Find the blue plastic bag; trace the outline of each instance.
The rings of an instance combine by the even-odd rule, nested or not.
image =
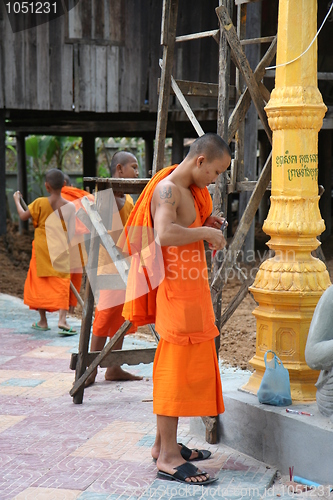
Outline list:
[[[260,403],[268,404],[278,406],[288,406],[292,404],[290,385],[289,373],[278,356],[273,351],[269,350],[265,353],[264,358],[266,369],[259,388],[257,395]],[[267,361],[267,353],[273,353],[273,360]]]

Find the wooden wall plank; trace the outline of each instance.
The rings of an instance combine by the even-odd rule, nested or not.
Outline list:
[[[106,61],[107,69],[107,100],[106,105],[107,107],[106,112],[119,112],[119,51],[119,47],[115,46],[108,46],[107,49],[107,63]]]
[[[5,49],[4,44],[5,39],[2,37],[0,37],[0,109],[4,107],[5,107],[5,95],[4,91],[5,81],[5,70],[4,53]],[[2,3],[0,6],[0,32],[4,34],[4,25],[5,21],[4,16],[5,12],[4,11],[4,6]]]
[[[82,4],[83,3],[79,2],[74,6],[76,7],[72,7],[74,4],[74,0],[68,0],[69,1],[68,22],[68,34],[69,38],[81,38],[82,36],[81,10],[81,6]]]
[[[128,4],[127,0],[112,0],[110,7],[109,22],[109,37],[110,41],[125,43],[126,34],[124,37],[125,19],[125,4]],[[138,9],[137,1],[133,9],[133,2],[130,2],[130,6],[133,14],[137,13]],[[137,35],[137,33],[134,34]]]
[[[107,48],[104,46],[96,46],[96,84],[94,93],[96,97],[96,112],[106,112],[107,110],[106,102],[107,90],[107,59],[106,61]]]
[[[96,80],[97,76],[96,67],[96,56],[97,46],[92,45],[94,46],[91,46],[90,55],[90,86],[89,90],[90,96],[90,110],[95,111],[96,105]]]
[[[79,105],[79,111],[89,111],[91,108],[91,67],[90,54],[93,47],[89,45],[78,45],[78,51],[79,63],[78,68],[79,74],[75,75],[75,79],[78,79],[79,83],[80,100]]]
[[[25,31],[25,46],[24,50],[25,54],[25,65],[27,69],[25,72],[25,100],[27,109],[37,109],[37,28],[32,28]]]
[[[94,22],[93,34],[93,38],[98,39],[103,39],[104,37],[105,14],[104,9],[104,2],[100,0],[94,0],[93,4],[94,10],[93,22]]]
[[[73,84],[74,86],[73,77],[73,45],[63,43],[62,46],[61,71],[62,77],[62,110],[72,110],[73,100]]]
[[[8,108],[15,108],[15,88],[16,72],[14,44],[15,40],[7,15],[4,19],[4,30],[2,39],[5,41],[4,52],[3,51],[5,71],[4,74],[4,96],[5,106]]]
[[[159,60],[162,56],[162,49],[160,45],[161,20],[162,12],[162,0],[150,0],[149,11],[149,16],[147,20],[149,44],[149,84],[148,103],[150,112],[156,112],[158,104],[157,83],[159,76],[160,78],[161,71],[159,67]]]
[[[49,74],[50,86],[50,109],[57,110],[62,110],[62,73],[61,68],[62,50],[62,46],[64,42],[64,23],[65,15],[49,22],[49,58],[50,70]]]
[[[50,98],[49,87],[50,83],[49,76],[50,72],[49,61],[49,25],[50,24],[46,23],[36,27],[37,33],[37,105],[38,109],[49,110],[50,108]]]
[[[121,112],[131,111],[136,112],[140,111],[141,79],[141,59],[142,55],[141,48],[141,40],[139,36],[141,20],[141,0],[136,1],[136,7],[134,10],[131,0],[125,0],[125,17],[126,21],[125,30],[125,46],[120,48],[120,93],[119,106]]]
[[[82,37],[85,38],[91,38],[92,32],[92,4],[91,0],[81,0],[80,5],[81,3],[81,13],[82,33]]]

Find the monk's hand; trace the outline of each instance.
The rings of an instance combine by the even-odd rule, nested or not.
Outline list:
[[[207,234],[205,238],[205,239],[210,245],[213,250],[219,250],[223,249],[226,245],[226,241],[221,230],[220,229],[216,229],[212,227],[207,227]]]
[[[20,191],[16,191],[13,195],[14,200],[19,202],[20,200],[21,195]]]
[[[225,219],[221,217],[210,215],[206,220],[203,225],[209,227],[211,227],[216,229],[220,229],[224,221],[225,223]]]

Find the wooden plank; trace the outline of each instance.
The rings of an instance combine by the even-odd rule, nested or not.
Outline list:
[[[90,87],[88,91],[87,97],[90,102],[88,110],[92,111],[96,111],[96,102],[98,98],[96,90],[96,84],[98,76],[97,73],[97,60],[96,62],[97,54],[97,46],[93,44],[90,48],[90,60],[88,64],[90,63]],[[89,93],[89,98],[88,96]]]
[[[79,111],[92,111],[92,98],[93,78],[91,74],[91,58],[92,60],[91,52],[95,48],[89,45],[80,45],[78,48],[78,65],[77,67],[79,71],[78,79],[79,83],[79,95],[80,99],[79,104]]]
[[[160,24],[154,20],[161,18],[161,6],[159,2],[151,2],[148,11],[147,25],[149,42],[148,55],[148,93],[147,97],[149,109],[150,112],[156,113],[158,106],[158,95],[156,91],[157,85],[157,81],[160,75],[159,65],[157,63],[160,56]]]
[[[73,48],[73,65],[74,73],[73,77],[74,81],[74,87],[73,92],[74,90],[73,101],[73,106],[75,111],[78,112],[80,111],[80,101],[81,103],[80,96],[81,78],[80,73],[81,75],[79,60],[80,62],[80,50],[78,45],[74,43]]]
[[[195,33],[187,35],[177,36],[175,40],[177,42],[182,42],[199,39],[209,37],[214,37],[219,33],[219,29],[215,29],[217,30],[210,30],[208,31]]]
[[[90,174],[96,174],[96,158],[95,143],[95,139],[94,135],[87,133],[89,134],[82,134],[83,144],[82,143],[83,163],[83,173],[85,177]]]
[[[104,2],[100,0],[95,0],[91,3],[93,3],[94,14],[93,21],[94,24],[92,32],[93,37],[97,39],[101,38],[102,40],[104,37],[105,15],[104,6]]]
[[[107,112],[112,112],[116,113],[119,112],[119,47],[107,47],[107,51],[106,55],[107,59],[106,66],[107,64]]]
[[[226,279],[230,270],[237,259],[239,253],[244,242],[247,233],[250,227],[263,195],[265,192],[271,177],[271,162],[272,154],[271,152],[264,166],[248,204],[244,212],[241,220],[237,228],[233,239],[229,247],[223,263],[218,272],[213,278],[211,288],[217,291],[222,287],[224,279]]]
[[[83,179],[85,183],[91,183],[96,184],[98,189],[102,189],[111,188],[115,191],[123,193],[133,194],[140,193],[144,188],[148,182],[149,182],[150,178],[125,179],[115,178],[107,178],[93,177],[85,176]]]
[[[50,71],[49,75],[50,85],[50,109],[55,110],[62,110],[62,71],[58,71],[62,66],[62,56],[63,34],[64,26],[63,24],[65,17],[64,16],[54,19],[49,22],[49,49]]]
[[[228,142],[230,143],[234,136],[238,127],[239,123],[244,120],[246,114],[249,107],[251,103],[251,99],[249,90],[250,89],[246,88],[236,105],[229,119],[228,126]],[[263,77],[265,73],[265,69],[270,63],[274,57],[276,53],[277,43],[277,36],[273,41],[267,51],[258,65],[254,73],[255,79],[259,82]]]
[[[98,366],[106,356],[110,352],[117,341],[121,339],[124,335],[130,328],[132,325],[132,323],[126,320],[123,325],[120,327],[116,333],[110,340],[81,376],[76,380],[70,392],[70,396],[76,396],[80,390],[84,387],[85,382],[89,376]]]
[[[240,42],[241,45],[259,44],[266,43],[270,43],[274,40],[275,36],[265,36],[267,37],[262,37],[245,39],[241,39]]]
[[[77,360],[75,375],[75,381],[78,381],[82,377],[86,370],[88,363],[88,355],[90,335],[94,305],[94,297],[89,277],[87,275],[84,299],[84,306],[82,310],[82,317]],[[90,277],[97,274],[99,251],[99,240],[95,229],[93,226],[91,233],[90,247],[86,269],[92,270],[91,271]],[[84,392],[84,385],[80,386],[73,396],[73,402],[76,404],[82,404]],[[97,206],[100,207],[97,193],[96,200]]]
[[[96,54],[96,72],[95,70],[96,78],[95,93],[96,99],[96,112],[107,112],[107,102],[106,104],[107,96],[107,58],[106,60],[107,48],[104,46],[98,46],[95,48]]]
[[[68,34],[69,38],[74,39],[81,38],[82,36],[81,10],[82,2],[77,2],[75,6],[75,0],[68,0],[69,4],[68,15]]]
[[[171,85],[173,90],[184,110],[187,116],[192,124],[198,135],[199,136],[205,135],[204,134],[204,132],[200,124],[196,118],[191,108],[180,90],[174,79],[172,75],[171,76]]]
[[[37,109],[37,28],[30,28],[24,32],[25,34],[25,45],[24,49],[25,53],[25,64],[26,68],[25,75],[25,100],[27,109]]]
[[[74,48],[72,44],[68,44],[62,43],[61,49],[62,53],[61,61],[62,85],[62,110],[73,111],[74,98],[73,91],[73,86],[76,82],[73,82],[73,66]]]
[[[175,79],[176,83],[183,95],[190,96],[208,97],[217,98],[218,96],[218,84],[212,83],[199,82],[184,80]],[[160,83],[160,79],[158,79],[158,93],[159,91]]]
[[[169,101],[171,82],[171,74],[174,54],[178,7],[178,0],[168,0],[170,3],[170,13],[168,22],[167,39],[167,44],[163,46],[163,63],[161,77],[161,88],[162,90],[159,95],[158,104],[158,116],[156,128],[155,143],[153,166],[153,175],[164,166],[164,152],[167,124]],[[166,36],[165,32],[163,36],[163,41],[166,41],[165,36]]]
[[[9,21],[7,14],[4,20],[4,30],[3,35],[1,38],[5,41],[3,54],[4,74],[4,100],[6,108],[15,108],[15,89],[16,71],[16,67],[15,63],[16,57],[14,46],[15,39]]]
[[[147,349],[121,350],[113,350],[107,354],[101,362],[99,366],[103,368],[106,367],[110,367],[115,365],[120,366],[125,363],[129,365],[136,365],[141,363],[148,364],[154,361],[154,356],[157,348],[145,348]],[[95,360],[99,353],[98,351],[93,351],[88,353],[88,366]],[[70,369],[75,370],[77,362],[78,353],[73,353],[71,357]]]
[[[15,108],[20,109],[25,109],[25,67],[24,41],[25,35],[24,31],[19,32],[15,33],[14,40],[15,66],[16,66],[15,71],[16,76],[15,79]],[[26,69],[29,71],[29,68]]]
[[[91,0],[81,0],[81,12],[82,34],[82,38],[86,38],[90,39],[92,36],[92,14],[93,16],[92,8],[92,4]]]
[[[48,110],[50,109],[50,93],[49,88],[50,84],[50,80],[49,76],[50,72],[49,45],[49,23],[45,23],[36,27],[37,33],[37,109]]]
[[[119,112],[139,112],[141,108],[142,85],[143,85],[141,70],[141,59],[143,56],[141,52],[141,39],[136,34],[140,33],[141,17],[141,13],[140,8],[141,0],[134,10],[128,1],[126,3],[126,13],[125,18],[126,20],[124,33],[125,41],[125,46],[119,48],[120,63],[119,84]]]
[[[272,133],[268,123],[267,116],[264,110],[264,104],[257,82],[238,39],[237,34],[229,14],[223,5],[216,9],[216,11],[229,43],[234,56],[237,62],[237,66],[241,72],[248,87],[250,94],[255,105],[259,116],[270,142],[272,142]]]
[[[109,37],[112,44],[117,42],[123,44],[124,42],[124,29],[125,25],[124,12],[124,6],[125,2],[122,0],[113,0],[110,2],[109,25]],[[136,37],[136,32],[132,34]],[[138,10],[136,9],[133,11],[135,12]]]

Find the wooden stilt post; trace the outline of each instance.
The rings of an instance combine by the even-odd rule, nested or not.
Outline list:
[[[146,136],[144,137],[145,145],[145,176],[146,178],[150,177],[150,173],[152,172],[153,159],[154,153],[154,137],[152,136]]]
[[[83,143],[82,147],[83,155],[83,173],[84,177],[96,177],[96,162],[95,141],[95,137],[91,134],[82,134]]]
[[[6,155],[5,132],[5,119],[4,110],[0,110],[0,237],[2,234],[6,234],[6,174]]]
[[[25,141],[25,135],[22,133],[17,133],[16,136],[17,158],[17,188],[21,193],[23,199],[28,201],[27,176],[26,162]],[[19,231],[21,235],[24,230],[28,230],[28,221],[21,221],[19,218]]]

